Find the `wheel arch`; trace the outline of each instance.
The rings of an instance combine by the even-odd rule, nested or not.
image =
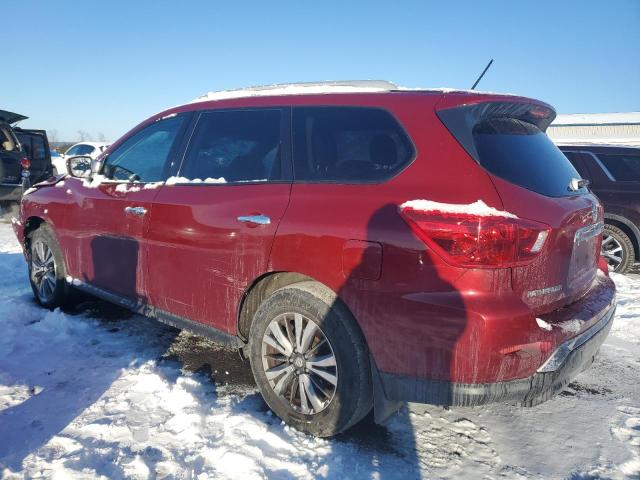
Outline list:
[[[42,225],[47,222],[42,218],[37,216],[30,216],[24,223],[23,233],[24,249],[28,255],[29,249],[29,240],[30,242],[29,234],[34,231]]]
[[[622,216],[609,213],[604,214],[605,223],[613,225],[621,229],[630,239],[633,245],[636,259],[640,259],[640,228],[628,219]]]
[[[281,288],[298,283],[308,281],[312,281],[322,284],[315,279],[307,275],[296,272],[285,271],[267,272],[254,280],[246,289],[240,300],[236,321],[236,329],[237,335],[243,342],[247,342],[252,321],[255,313],[262,302],[275,291]]]

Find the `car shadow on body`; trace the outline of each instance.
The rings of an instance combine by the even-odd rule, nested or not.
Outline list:
[[[94,339],[82,337],[87,326],[66,314],[98,316],[106,308],[78,308],[64,311],[48,311],[40,308],[34,300],[30,301],[22,294],[18,300],[24,304],[17,308],[7,304],[8,314],[24,315],[30,318],[20,328],[25,329],[24,335],[29,335],[29,330],[34,329],[34,344],[23,347],[34,349],[30,354],[29,365],[15,363],[10,356],[5,356],[0,371],[15,383],[26,386],[25,400],[0,411],[0,465],[14,470],[20,470],[24,459],[66,428],[83,412],[89,408],[102,396],[133,361],[143,362],[157,357],[157,353],[150,349],[125,351],[116,343],[109,342],[109,334],[119,331],[113,327],[96,330]],[[138,245],[134,240],[97,237],[91,242],[94,247],[92,257],[95,278],[91,281],[112,288],[122,294],[134,297],[138,263]],[[89,348],[88,356],[98,356],[92,367],[77,362],[79,356]],[[0,260],[3,264],[14,260],[1,257],[17,257],[21,255],[1,253]],[[115,318],[129,318],[116,307]],[[105,241],[111,250],[105,255]],[[103,326],[108,327],[110,320],[103,320]]]
[[[380,299],[372,305],[358,305],[362,311],[374,311],[369,316],[371,324],[364,326],[369,343],[376,342],[375,350],[392,357],[391,363],[410,366],[420,376],[436,375],[442,379],[450,379],[453,372],[453,352],[467,324],[466,308],[461,295],[451,283],[440,277],[432,259],[433,253],[415,238],[398,213],[398,205],[388,204],[376,211],[367,223],[367,241],[379,246],[380,238],[393,238],[397,243],[385,242],[382,248],[383,267],[379,281],[362,280],[362,272],[371,272],[371,257],[364,251],[360,262],[346,279],[336,301],[354,295],[354,290],[375,287],[382,297],[389,290],[389,297]],[[360,423],[336,437],[335,441],[356,444],[359,454],[351,468],[354,478],[421,478],[430,463],[429,454],[419,443],[427,442],[438,443],[439,439],[423,438],[413,426],[408,402],[399,403],[391,399],[400,409],[389,417],[383,426],[375,423],[372,411]],[[411,310],[396,316],[393,309],[401,306],[394,303],[395,289],[404,288],[401,283],[418,285],[424,277],[424,291],[406,291],[402,297],[413,301]],[[453,400],[453,392],[446,382],[439,393],[440,403],[446,405]],[[412,261],[417,266],[412,272],[394,271],[393,265],[410,265]],[[403,232],[400,238],[391,236],[391,232]],[[340,475],[330,470],[329,477]],[[411,279],[404,278],[404,274],[416,276]],[[399,458],[402,471],[398,472]]]

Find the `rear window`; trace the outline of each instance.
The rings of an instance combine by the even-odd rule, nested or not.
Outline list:
[[[414,155],[414,150],[411,142],[394,117],[385,110],[374,108],[348,107],[300,107],[293,110],[293,137],[294,177],[296,181],[326,183],[376,183],[392,177],[410,163]]]
[[[583,187],[576,191],[570,191],[569,186],[572,178],[582,178],[566,157],[538,127],[530,123],[511,118],[490,118],[480,122],[473,128],[473,137],[479,163],[491,173],[517,185],[547,196],[555,197],[586,193],[587,189]]]
[[[606,155],[598,154],[598,157],[616,181],[627,181],[640,182],[640,155]]]
[[[16,134],[21,144],[26,156],[33,161],[41,161],[47,158],[44,138],[40,135],[25,133],[17,131]]]

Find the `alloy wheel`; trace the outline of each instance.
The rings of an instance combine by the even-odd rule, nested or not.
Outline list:
[[[605,232],[603,238],[601,252],[608,264],[610,271],[615,271],[625,262],[625,253],[622,245],[615,237]]]
[[[262,363],[269,385],[277,396],[294,410],[304,414],[316,414],[325,409],[331,402],[335,395],[338,383],[338,376],[336,359],[333,349],[325,335],[317,324],[302,314],[296,313],[284,313],[274,318],[269,324],[263,336],[262,345]]]
[[[35,286],[39,300],[46,303],[53,297],[56,284],[56,268],[55,259],[52,251],[46,243],[38,239],[34,244],[31,251],[31,279]]]

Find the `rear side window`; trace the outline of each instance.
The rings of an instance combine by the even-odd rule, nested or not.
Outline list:
[[[570,191],[569,186],[572,178],[582,178],[566,157],[538,127],[522,120],[510,118],[491,118],[480,122],[473,128],[473,137],[478,156],[479,163],[490,172],[512,183],[547,196],[555,197],[586,193],[587,189],[583,187],[576,191]]]
[[[165,170],[167,159],[176,138],[184,122],[184,116],[178,116],[158,121],[133,134],[108,156],[104,171],[107,177],[116,180],[121,180],[147,182],[156,182],[165,180]]]
[[[282,111],[277,109],[258,109],[254,110],[218,111],[202,113],[198,121],[179,176],[192,180],[222,179],[226,182],[258,182],[281,180],[281,125]]]
[[[608,155],[598,154],[598,157],[616,181],[627,181],[640,182],[640,155]]]
[[[294,177],[296,181],[308,182],[369,183],[380,182],[393,176],[411,162],[414,156],[413,145],[394,117],[385,110],[373,108],[343,107],[305,107],[293,109],[293,139]]]

